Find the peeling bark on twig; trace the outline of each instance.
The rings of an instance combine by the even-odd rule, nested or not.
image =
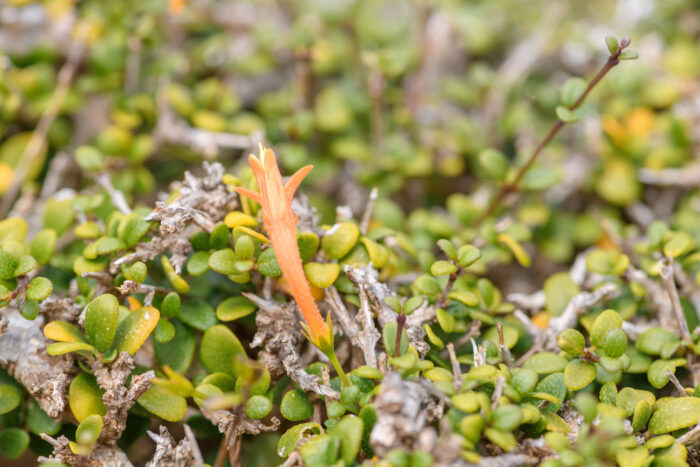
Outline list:
[[[346,265],[345,271],[348,277],[353,283],[358,291],[367,295],[373,308],[377,313],[379,323],[382,328],[387,322],[395,322],[398,315],[385,303],[385,299],[393,294],[387,286],[379,281],[377,271],[371,267],[354,268]],[[425,333],[422,327],[424,323],[432,321],[435,317],[435,309],[425,302],[407,317],[405,327],[410,343],[418,352],[421,357],[429,351],[429,345],[424,341]]]
[[[171,262],[175,270],[179,274],[191,250],[186,227],[193,223],[208,232],[229,212],[238,207],[238,196],[229,191],[223,182],[224,168],[220,163],[207,163],[203,165],[205,174],[201,177],[197,177],[186,171],[180,190],[178,199],[170,203],[158,201],[154,210],[145,219],[159,222],[160,235],[153,236],[150,241],[138,244],[134,252],[117,259],[112,264],[110,269],[114,274],[122,264],[128,264],[138,260],[146,261],[151,260],[167,250],[171,251]]]
[[[187,467],[204,464],[202,462],[196,463],[194,457],[194,450],[199,448],[194,446],[189,438],[185,437],[178,444],[170,434],[165,426],[161,425],[159,428],[159,435],[148,430],[147,434],[156,444],[156,448],[152,460],[148,462],[147,467]]]
[[[49,458],[43,457],[39,457],[39,462],[61,462],[71,466],[88,467],[132,467],[133,465],[122,450],[115,445],[103,446],[97,446],[89,456],[82,456],[74,454],[69,447],[69,439],[65,436],[61,436],[56,439],[42,433],[41,438],[50,443],[53,447],[53,453]]]
[[[338,292],[334,287],[327,288],[326,301],[334,311],[334,315],[340,322],[344,332],[350,339],[353,344],[360,348],[364,356],[365,362],[367,365],[377,368],[377,363],[376,346],[381,336],[375,325],[365,292],[361,289],[360,294],[361,305],[360,309],[354,318],[350,317],[349,313]],[[362,328],[357,322],[362,323]]]
[[[256,314],[257,331],[251,344],[252,348],[261,347],[265,349],[264,355],[261,351],[261,360],[271,375],[279,377],[283,370],[306,391],[310,391],[335,399],[339,398],[339,393],[330,387],[319,384],[317,376],[306,373],[302,365],[297,349],[297,345],[302,342],[303,338],[299,330],[300,326],[295,304],[280,305],[275,302],[263,299],[254,294],[244,293],[243,295],[252,301],[260,308]]]
[[[126,420],[128,412],[138,399],[150,386],[150,382],[155,376],[155,372],[152,370],[142,374],[132,376],[130,387],[126,387],[126,382],[134,368],[133,358],[126,352],[122,352],[111,364],[104,364],[98,360],[93,364],[92,369],[98,383],[105,391],[103,398],[107,411],[103,418],[103,428],[98,441],[102,444],[115,444],[126,427]]]
[[[460,456],[461,450],[461,438],[451,433],[448,424],[440,422],[440,433],[431,424],[437,420],[443,420],[446,396],[432,387],[432,383],[424,379],[419,383],[403,380],[398,373],[389,373],[384,378],[381,390],[374,403],[377,410],[377,420],[370,434],[370,444],[377,455],[382,458],[392,449],[404,449],[408,451],[422,451],[430,453],[433,457],[435,466],[461,466],[466,464]]]
[[[7,330],[0,338],[0,363],[8,372],[14,378],[27,389],[30,394],[37,399],[40,407],[53,419],[59,420],[66,406],[67,398],[67,387],[75,370],[72,357],[67,355],[53,357],[46,354],[46,347],[50,342],[43,334],[41,330],[44,320],[42,316],[37,317],[34,321],[25,320],[14,307],[8,307],[2,312],[7,320]]]

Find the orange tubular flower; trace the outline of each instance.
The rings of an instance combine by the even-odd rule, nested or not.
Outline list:
[[[333,346],[332,330],[321,315],[316,305],[304,272],[297,244],[296,229],[297,218],[291,207],[293,196],[300,183],[314,166],[308,165],[299,170],[284,183],[273,151],[260,145],[260,160],[250,154],[249,162],[254,173],[260,192],[259,193],[237,186],[238,193],[247,197],[261,205],[264,224],[268,234],[278,262],[292,294],[306,322],[309,340],[326,353],[332,352]]]

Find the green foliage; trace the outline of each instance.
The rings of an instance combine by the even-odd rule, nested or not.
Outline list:
[[[518,451],[529,439],[549,445],[543,465],[685,465],[689,451],[678,441],[700,421],[694,363],[700,348],[695,290],[700,282],[700,235],[696,185],[683,177],[694,173],[693,103],[700,63],[687,0],[668,5],[659,2],[644,20],[629,22],[630,33],[659,50],[633,66],[624,62],[638,57],[626,38],[589,39],[571,31],[607,28],[611,8],[566,6],[557,16],[557,29],[529,11],[549,11],[548,2],[524,7],[504,2],[330,2],[285,2],[282,9],[242,1],[233,26],[210,2],[10,2],[12,23],[0,83],[0,194],[13,216],[0,221],[0,305],[10,330],[40,328],[46,338],[36,354],[10,358],[0,379],[0,456],[13,460],[29,449],[48,456],[50,446],[33,435],[67,436],[72,453],[89,463],[107,428],[120,427],[109,404],[133,390],[136,375],[156,372],[135,406],[122,409],[126,426],[118,445],[131,456],[139,455],[127,446],[164,421],[193,426],[206,462],[214,464],[216,446],[235,438],[245,464],[274,465],[280,458],[258,458],[266,438],[277,443],[277,455],[311,466],[364,465],[411,467],[479,461],[496,452]],[[270,222],[295,222],[298,252],[315,301],[336,332],[325,345],[331,366],[303,340],[289,285],[268,238]],[[262,182],[240,158],[260,139],[275,147],[283,178],[308,164],[314,165],[288,212],[262,212],[258,202],[236,195],[237,187],[260,192]],[[378,422],[386,430],[387,413],[410,400],[384,398],[400,381],[402,398],[420,392],[420,437],[400,437],[387,449],[370,436]],[[70,45],[50,38],[62,16],[92,26],[75,74],[64,84]],[[28,379],[20,364],[39,359],[67,379]],[[66,384],[71,415],[53,421],[44,411]],[[123,352],[135,357],[124,384],[104,392]],[[24,18],[39,18],[30,42],[22,39]],[[233,417],[246,434],[226,432],[222,418]],[[524,49],[536,59],[523,68],[517,63]],[[433,437],[451,448],[427,451]],[[547,61],[531,40],[545,40]],[[588,64],[607,63],[598,76]],[[257,436],[270,428],[281,434]]]

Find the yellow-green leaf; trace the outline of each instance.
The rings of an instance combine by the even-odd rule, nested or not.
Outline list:
[[[36,259],[39,264],[44,265],[48,263],[55,249],[57,237],[56,232],[52,229],[43,229],[36,234],[33,239],[30,246],[30,254]]]
[[[190,289],[189,284],[180,276],[176,273],[169,259],[165,255],[161,255],[161,263],[167,278],[173,287],[178,293],[183,294],[187,294]]]
[[[325,288],[331,286],[337,278],[340,272],[340,266],[335,263],[319,263],[311,262],[304,265],[304,270],[308,280],[314,287]]]
[[[92,414],[81,421],[76,431],[76,442],[82,446],[92,446],[97,440],[101,432],[103,425],[103,418],[98,414]]]
[[[246,298],[242,296],[238,296],[234,297],[231,297],[220,303],[216,310],[216,315],[219,320],[224,321],[232,321],[246,316],[252,313],[257,309],[256,305]]]
[[[54,356],[72,352],[84,351],[89,352],[96,356],[97,352],[97,349],[91,345],[86,343],[74,342],[56,342],[48,345],[46,349],[47,353]]]
[[[138,399],[137,403],[150,412],[166,421],[173,422],[180,421],[185,415],[187,408],[187,403],[184,397],[177,395],[162,387],[157,385],[151,385],[147,391]]]
[[[73,324],[63,321],[51,321],[44,328],[44,334],[47,338],[61,342],[71,342],[88,343],[87,339],[79,329]]]
[[[330,259],[341,259],[349,252],[358,241],[360,234],[360,230],[354,223],[348,222],[344,222],[336,225],[327,231],[321,242],[321,246],[323,250]]]
[[[112,345],[105,356],[105,361],[110,361],[116,357],[120,352],[127,352],[132,355],[138,350],[148,337],[158,323],[160,315],[159,311],[155,307],[147,306],[132,312],[118,325]]]
[[[97,297],[90,302],[86,308],[85,317],[85,330],[91,342],[100,352],[104,352],[111,346],[116,332],[119,313],[119,304],[117,299],[114,295],[108,294],[104,294]]]
[[[650,433],[657,435],[670,432],[695,425],[700,422],[700,398],[692,397],[679,397],[667,401],[654,412],[649,422],[649,429]]]
[[[529,267],[531,264],[531,259],[529,255],[521,245],[517,241],[507,234],[503,233],[498,236],[498,242],[506,245],[511,251],[520,265],[524,267]]]
[[[564,381],[568,390],[573,391],[582,389],[589,385],[595,378],[596,374],[596,368],[592,363],[583,361],[579,359],[575,359],[567,364],[564,370]]]
[[[235,377],[234,364],[235,359],[239,357],[245,357],[245,350],[238,339],[229,328],[223,325],[216,325],[209,328],[204,334],[202,338],[200,350],[200,357],[202,364],[210,373],[221,372],[229,374]]]
[[[99,387],[94,376],[86,373],[81,373],[73,379],[69,387],[69,405],[73,414],[78,421],[81,422],[91,415],[96,414],[103,416],[106,414],[106,407],[103,402],[102,398],[104,390]]]

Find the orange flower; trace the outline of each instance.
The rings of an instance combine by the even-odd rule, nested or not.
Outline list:
[[[185,4],[185,0],[169,0],[169,9],[170,13],[174,16],[178,16],[181,14]]]
[[[332,330],[320,314],[312,295],[311,289],[304,272],[297,244],[296,231],[296,224],[298,220],[291,207],[292,199],[297,188],[313,167],[309,164],[293,174],[284,185],[273,150],[260,146],[260,160],[250,154],[249,162],[254,173],[260,192],[259,193],[237,186],[238,193],[247,197],[261,205],[264,224],[284,277],[306,323],[308,336],[311,342],[325,352],[332,347]]]

